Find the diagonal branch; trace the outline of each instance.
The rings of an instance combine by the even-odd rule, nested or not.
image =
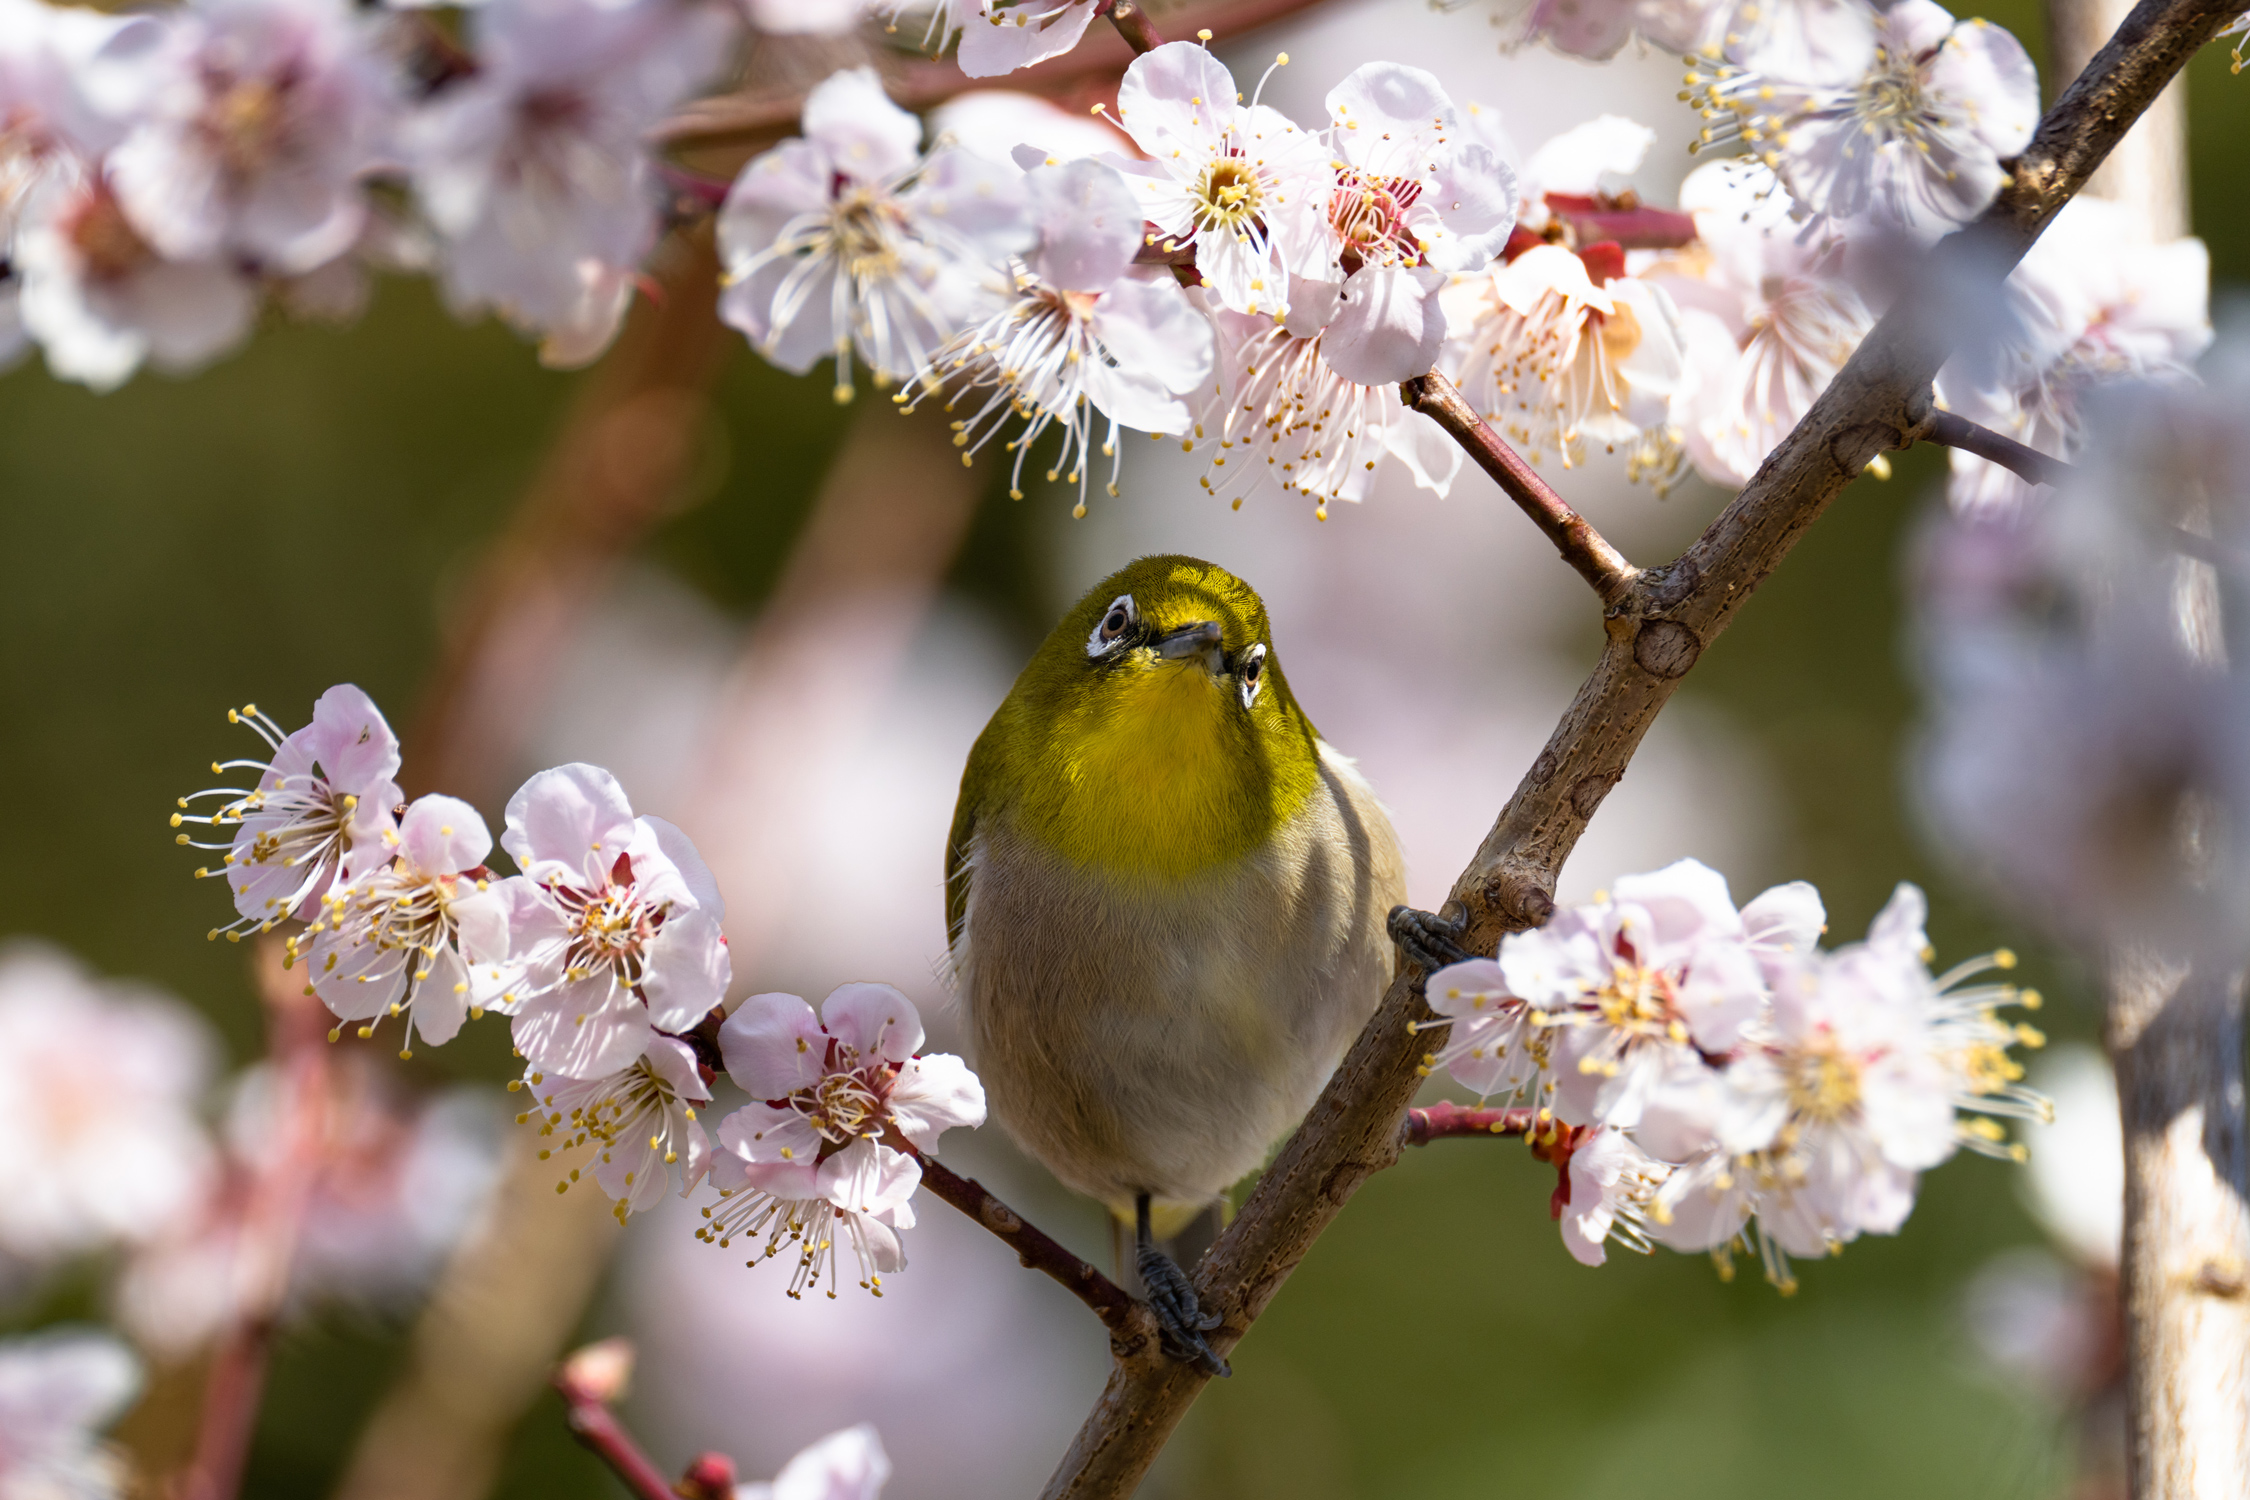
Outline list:
[[[1605,606],[1617,604],[1631,588],[1640,572],[1567,502],[1473,410],[1446,375],[1436,371],[1402,382],[1401,397],[1413,409],[1434,419],[1540,528],[1557,547],[1562,557],[1591,584]]]
[[[1927,294],[1891,309],[1792,432],[1688,552],[1670,565],[1644,571],[1606,618],[1607,642],[1600,661],[1454,888],[1447,907],[1463,920],[1465,947],[1489,953],[1501,935],[1545,920],[1559,868],[1681,678],[1827,505],[1880,452],[1928,434],[1930,385],[1969,309],[1996,296],[2008,272],[2163,87],[2240,9],[2241,0],[2144,0],[2048,113],[1997,202],[1973,225],[1937,246],[1920,281]],[[1198,1267],[1196,1294],[1222,1321],[1209,1340],[1222,1355],[1237,1344],[1317,1238],[1369,1176],[1395,1161],[1423,1050],[1412,1024],[1429,1015],[1414,966],[1404,962],[1375,1013],[1302,1125],[1265,1173],[1244,1209]],[[1208,1378],[1195,1367],[1158,1358],[1122,1360],[1044,1492],[1048,1500],[1125,1496],[1133,1490]]]
[[[1143,55],[1164,44],[1164,39],[1151,22],[1144,7],[1133,0],[1097,0],[1096,14],[1107,13],[1116,30],[1136,55]]]
[[[2031,485],[2058,483],[2072,471],[2071,465],[1949,411],[1937,410],[1931,413],[1927,432],[1921,435],[1924,441],[1967,452],[2006,469]]]
[[[1044,1272],[1086,1303],[1111,1331],[1113,1349],[1123,1358],[1154,1349],[1157,1326],[1148,1308],[1092,1266],[1020,1216],[975,1180],[958,1175],[930,1155],[918,1153],[924,1186],[1016,1250],[1022,1266]]]

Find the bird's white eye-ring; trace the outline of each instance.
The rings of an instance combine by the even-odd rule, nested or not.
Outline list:
[[[1263,679],[1263,666],[1268,651],[1264,644],[1257,644],[1250,647],[1244,654],[1237,670],[1241,701],[1246,710],[1255,702],[1262,687]]]
[[[1116,647],[1127,635],[1137,622],[1137,608],[1132,596],[1124,595],[1114,599],[1089,636],[1086,645],[1087,654],[1091,657],[1099,657]]]

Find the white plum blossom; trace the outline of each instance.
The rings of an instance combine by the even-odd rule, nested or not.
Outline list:
[[[2122,203],[2082,196],[2066,204],[2008,279],[2002,331],[1989,349],[1972,349],[1950,361],[1938,380],[1939,394],[1950,409],[2056,458],[2076,459],[2084,440],[2086,395],[2099,383],[2121,379],[2192,380],[2192,363],[2210,343],[2208,252],[2198,238],[2151,242],[2142,215]],[[2012,507],[2028,500],[2033,487],[2002,467],[1955,448],[1948,495],[1956,510]]]
[[[265,930],[292,916],[311,918],[332,881],[351,883],[390,862],[396,808],[403,799],[394,779],[399,767],[398,741],[373,701],[354,684],[338,684],[316,700],[311,724],[289,733],[253,705],[228,712],[228,721],[249,726],[269,747],[267,758],[213,763],[213,772],[255,771],[254,786],[213,788],[181,799],[171,825],[198,824],[232,836],[227,844],[197,843],[185,831],[176,836],[180,844],[225,852],[222,872],[198,870],[199,877],[223,872],[239,913],[237,922],[211,932],[237,938],[244,930]],[[210,814],[192,810],[213,798],[220,803]]]
[[[196,1108],[212,1077],[218,1047],[205,1022],[179,1002],[159,993],[97,979],[64,953],[19,941],[0,951],[0,1184],[0,1256],[35,1264],[153,1236],[197,1201],[214,1175],[215,1156]]]
[[[787,1462],[773,1481],[737,1484],[733,1500],[877,1500],[893,1469],[874,1426],[863,1423],[835,1432],[800,1451]]]
[[[1571,1255],[1583,1264],[1596,1267],[1606,1262],[1606,1241],[1613,1237],[1638,1253],[1648,1253],[1652,1205],[1670,1172],[1668,1165],[1654,1160],[1620,1129],[1596,1129],[1572,1147],[1565,1171],[1569,1197],[1555,1203],[1564,1242]]]
[[[1445,496],[1462,464],[1462,450],[1429,418],[1404,406],[1395,383],[1362,384],[1348,379],[1329,364],[1324,352],[1327,329],[1340,304],[1338,283],[1298,279],[1286,319],[1208,308],[1218,341],[1218,379],[1196,425],[1196,442],[1216,450],[1200,482],[1210,494],[1230,497],[1234,507],[1266,484],[1314,498],[1316,516],[1325,521],[1329,502],[1360,502],[1384,460],[1397,460],[1421,488]]]
[[[924,156],[920,121],[887,99],[872,67],[837,72],[806,96],[801,135],[752,160],[736,178],[718,218],[718,237],[725,273],[719,313],[776,366],[801,375],[824,357],[835,357],[835,395],[849,400],[854,350],[881,384],[907,379],[931,360],[941,345],[992,300],[997,262],[1031,242],[1016,170],[945,145]]]
[[[172,261],[195,261],[229,253],[283,276],[303,274],[341,255],[357,241],[367,216],[361,179],[385,150],[397,89],[379,53],[374,21],[341,0],[196,0],[171,16],[162,60],[133,128],[108,158],[109,181],[128,218],[161,256]]]
[[[695,1108],[711,1097],[692,1048],[673,1036],[653,1036],[643,1054],[625,1068],[600,1079],[582,1080],[534,1071],[522,1082],[535,1098],[535,1108],[517,1117],[519,1123],[538,1118],[541,1138],[562,1137],[539,1155],[593,1145],[596,1155],[592,1173],[603,1191],[616,1201],[616,1215],[622,1224],[630,1212],[648,1209],[666,1192],[677,1166],[685,1197],[709,1172],[712,1150]],[[573,1167],[566,1182],[580,1175]]]
[[[1023,179],[1041,242],[1014,273],[1014,292],[996,313],[963,332],[936,355],[915,390],[896,398],[909,407],[942,390],[949,409],[986,391],[979,406],[953,425],[966,460],[1016,416],[1024,423],[1006,447],[1014,453],[1010,493],[1021,499],[1021,473],[1030,448],[1051,425],[1061,432],[1061,448],[1046,476],[1079,484],[1076,514],[1082,517],[1097,417],[1106,421],[1100,452],[1112,459],[1108,493],[1116,495],[1120,428],[1179,435],[1193,422],[1186,397],[1210,380],[1214,342],[1210,325],[1165,267],[1135,268],[1142,221],[1133,195],[1115,170],[1099,161],[1081,160],[1058,166],[1036,165]]]
[[[124,1413],[142,1388],[143,1373],[139,1362],[122,1342],[104,1331],[65,1327],[0,1342],[0,1496],[8,1500],[111,1500],[126,1493],[132,1473],[123,1456],[102,1441],[100,1431]]]
[[[676,104],[725,67],[736,25],[730,11],[694,0],[491,0],[469,12],[477,72],[441,89],[406,122],[403,132],[416,197],[441,238],[440,278],[448,303],[462,317],[490,307],[526,333],[556,337],[545,353],[550,362],[581,361],[607,344],[629,303],[630,276],[654,245],[659,225],[657,182],[644,137]]]
[[[934,52],[957,34],[960,42],[954,58],[963,74],[972,78],[995,77],[1067,53],[1077,45],[1097,10],[1096,0],[936,0],[925,40]],[[915,0],[892,0],[897,10],[911,9]]]
[[[1331,256],[1344,282],[1323,334],[1323,355],[1342,377],[1366,386],[1401,381],[1434,368],[1447,325],[1437,295],[1449,275],[1483,271],[1504,248],[1516,221],[1517,193],[1513,172],[1490,147],[1468,134],[1443,86],[1424,70],[1387,63],[1367,63],[1357,69],[1327,95],[1335,177],[1326,212]]]
[[[1428,1004],[1442,1019],[1421,1024],[1426,1029],[1446,1031],[1444,1044],[1425,1055],[1421,1071],[1425,1077],[1442,1067],[1458,1083],[1481,1097],[1515,1098],[1527,1092],[1544,1107],[1554,1090],[1551,1074],[1554,1040],[1552,1030],[1528,1002],[1512,993],[1496,959],[1474,958],[1445,968],[1430,976],[1425,986]]]
[[[1930,238],[1977,216],[1996,198],[2005,176],[2001,163],[2022,153],[2040,116],[2037,73],[2021,44],[2009,33],[1980,19],[1960,22],[1931,0],[1900,0],[1888,6],[1853,0],[1818,7],[1817,48],[1794,43],[1815,30],[1737,44],[1727,59],[1709,55],[1696,59],[1686,79],[1708,124],[1697,143],[1698,149],[1741,142],[1779,178],[1803,214],[1853,220]]]
[[[1037,164],[1057,165],[1087,156],[1103,156],[1131,149],[1129,140],[1104,117],[1066,109],[1041,96],[1004,88],[979,88],[959,93],[930,113],[929,128],[933,139],[946,140],[996,165],[1025,170],[1016,160],[1017,147],[1029,146],[1041,154]]]
[[[1330,230],[1325,222],[1335,178],[1327,143],[1257,101],[1241,104],[1231,73],[1201,45],[1176,41],[1134,59],[1119,88],[1117,119],[1149,161],[1118,163],[1137,193],[1154,242],[1167,251],[1193,247],[1197,272],[1220,306],[1242,313],[1276,315],[1289,311],[1293,275],[1318,278],[1329,275]]]
[[[1595,61],[1608,60],[1632,39],[1675,54],[1692,50],[1703,38],[1713,7],[1709,0],[1496,0],[1489,10],[1491,23],[1500,33],[1502,50],[1511,51],[1542,41],[1559,53]]]
[[[1446,292],[1451,333],[1447,359],[1466,398],[1507,434],[1528,446],[1533,463],[1552,451],[1567,468],[1585,461],[1590,444],[1629,451],[1636,476],[1645,469],[1661,486],[1678,469],[1678,442],[1668,426],[1669,402],[1682,380],[1683,360],[1676,310],[1662,288],[1625,273],[1624,253],[1614,244],[1591,245],[1581,254],[1557,244],[1539,244],[1485,275],[1459,281]]]
[[[722,1196],[698,1237],[725,1247],[738,1235],[761,1243],[752,1264],[797,1245],[799,1255],[788,1292],[794,1298],[826,1279],[834,1297],[841,1240],[846,1241],[860,1271],[860,1285],[880,1295],[881,1274],[902,1268],[906,1261],[898,1233],[915,1222],[910,1200],[921,1180],[920,1153],[934,1154],[944,1129],[982,1125],[986,1111],[982,1086],[959,1058],[945,1054],[915,1056],[924,1038],[919,1016],[909,1000],[889,985],[857,983],[841,986],[824,1001],[819,1015],[800,997],[783,994],[752,995],[720,1028],[719,1043],[728,1074],[755,1101],[723,1119],[712,1177]]]
[[[439,1046],[455,1037],[464,1021],[501,997],[508,982],[510,951],[508,898],[490,888],[485,863],[491,849],[491,834],[475,809],[459,799],[433,794],[411,803],[386,841],[396,849],[391,863],[338,885],[321,898],[322,910],[306,931],[289,939],[290,959],[305,963],[309,986],[340,1020],[362,1022],[356,1034],[367,1039],[387,1017],[403,1017],[402,1057],[410,1056],[415,1036]]]
[[[1874,315],[1843,271],[1844,241],[1790,221],[1787,200],[1764,168],[1737,160],[1706,162],[1681,187],[1680,206],[1694,215],[1701,250],[1670,258],[1647,274],[1678,306],[1687,377],[1674,399],[1671,415],[1697,471],[1713,483],[1739,488],[1810,408],[1873,325]]]
[[[658,1032],[679,1033],[693,1028],[723,997],[732,973],[722,929],[724,906],[710,872],[684,833],[658,818],[636,817],[617,779],[596,766],[572,764],[537,774],[509,800],[502,844],[524,873],[492,888],[508,899],[512,986],[494,1006],[511,1010],[516,1047],[535,1069],[579,1080],[602,1080],[631,1066]]]

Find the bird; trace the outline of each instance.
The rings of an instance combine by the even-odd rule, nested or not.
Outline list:
[[[1137,1266],[1169,1354],[1221,1375],[1228,1370],[1203,1337],[1219,1320],[1202,1315],[1190,1279],[1158,1244],[1213,1204],[1299,1123],[1378,1003],[1396,962],[1387,921],[1405,896],[1403,858],[1386,812],[1353,763],[1323,740],[1290,689],[1258,593],[1220,566],[1188,556],[1142,557],[1096,585],[1050,632],[974,744],[965,767],[946,852],[949,962],[992,1117],[1065,1186],[1101,1202],[1133,1233]]]

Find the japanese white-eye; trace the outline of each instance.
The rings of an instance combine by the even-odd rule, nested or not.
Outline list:
[[[1139,1225],[1142,1275],[1175,1347],[1222,1369],[1194,1331],[1195,1303],[1182,1275],[1148,1247],[1203,1210],[1298,1123],[1377,1003],[1393,968],[1386,914],[1405,898],[1402,862],[1386,815],[1350,761],[1324,743],[1289,690],[1258,594],[1223,568],[1181,555],[1142,558],[1097,585],[1050,633],[974,745],[964,773],[946,854],[951,956],[993,1117],[1064,1183]]]

